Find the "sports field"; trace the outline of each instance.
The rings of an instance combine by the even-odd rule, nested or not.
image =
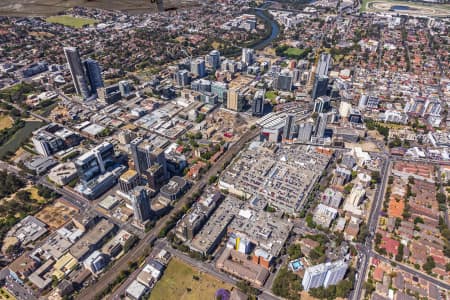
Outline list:
[[[81,28],[86,25],[92,25],[96,23],[97,23],[97,21],[93,19],[87,18],[75,17],[67,15],[61,15],[59,16],[53,16],[46,18],[46,21],[50,23],[56,23],[75,28]]]
[[[214,299],[215,292],[220,288],[231,290],[232,286],[217,279],[209,275],[194,269],[177,258],[172,259],[164,273],[163,277],[157,283],[152,291],[151,290],[150,300],[165,300],[170,299],[187,300],[210,299]]]
[[[361,9],[362,12],[389,12],[395,14],[417,16],[441,16],[445,17],[450,15],[450,5],[448,4],[425,3],[421,2],[415,2],[395,0],[362,0]]]

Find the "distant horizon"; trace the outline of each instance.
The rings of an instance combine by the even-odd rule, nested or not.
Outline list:
[[[167,0],[163,0],[163,7],[158,7],[157,1],[145,0],[132,0],[126,1],[126,4],[121,3],[123,0],[96,0],[92,1],[74,0],[65,1],[61,0],[56,4],[47,4],[48,0],[39,0],[34,3],[29,3],[25,0],[3,0],[0,6],[0,16],[21,17],[45,17],[54,16],[76,7],[91,9],[113,10],[117,10],[132,14],[151,13],[164,10],[176,10],[182,8],[195,6],[198,1],[194,0],[185,0],[181,1]]]

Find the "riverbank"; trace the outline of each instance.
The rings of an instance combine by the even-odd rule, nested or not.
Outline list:
[[[268,37],[262,40],[255,44],[252,48],[259,50],[263,49],[269,45],[277,38],[280,33],[280,28],[279,24],[275,21],[268,11],[264,10],[255,10],[254,13],[256,16],[263,20],[265,26],[269,25],[270,27],[270,33]]]
[[[12,154],[16,152],[19,147],[26,141],[29,139],[32,134],[32,132],[43,126],[43,123],[39,121],[25,121],[24,126],[19,129],[10,137],[6,143],[0,146],[0,157],[4,157],[6,155]]]
[[[251,48],[257,50],[261,50],[270,45],[273,41],[277,39],[280,32],[280,26],[266,10],[261,9],[264,5],[259,8],[252,9],[249,13],[255,15],[260,21],[264,23],[266,30],[264,37],[256,41],[252,41],[245,43],[240,44],[239,47],[235,47],[232,51],[221,51],[221,55],[233,57],[237,57],[241,55],[241,48]]]

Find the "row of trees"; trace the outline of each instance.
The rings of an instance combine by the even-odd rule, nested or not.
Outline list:
[[[309,294],[312,296],[316,298],[323,299],[328,299],[345,298],[351,290],[353,285],[353,284],[350,280],[346,279],[341,281],[336,285],[332,285],[326,288],[323,287],[315,288],[310,289]]]

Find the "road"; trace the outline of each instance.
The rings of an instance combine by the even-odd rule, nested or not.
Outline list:
[[[380,255],[373,251],[372,244],[373,235],[376,229],[379,216],[380,216],[381,206],[385,192],[392,164],[395,161],[404,159],[391,158],[390,156],[387,156],[381,172],[380,173],[382,180],[376,192],[374,205],[372,208],[368,222],[369,230],[371,234],[366,240],[366,243],[361,248],[361,261],[359,275],[358,279],[355,285],[354,292],[352,296],[352,300],[358,300],[362,298],[363,282],[366,280],[367,272],[370,262],[370,258],[373,257],[390,264],[395,264],[397,268],[420,278],[428,281],[446,290],[450,290],[450,285],[438,279],[428,275],[404,264]],[[413,162],[418,160],[409,160]]]
[[[48,119],[38,114],[36,114],[30,111],[26,110],[27,113],[32,116],[47,123],[48,123],[52,122]],[[21,112],[24,112],[25,110],[23,108],[16,104],[2,99],[0,99],[0,101],[4,103],[12,106]]]
[[[0,161],[0,169],[5,170],[10,173],[13,173],[21,177],[24,177],[20,174],[22,174],[22,170],[19,168],[6,162],[2,161]],[[30,178],[27,177],[26,179],[28,180],[32,177],[30,175]]]
[[[196,182],[186,194],[179,200],[177,202],[171,212],[159,220],[154,228],[149,231],[138,243],[138,244],[116,262],[113,267],[106,271],[96,283],[81,291],[80,292],[76,299],[94,299],[96,295],[108,287],[109,283],[113,281],[120,272],[128,268],[128,262],[132,261],[136,261],[144,254],[147,247],[156,240],[159,233],[164,227],[167,221],[180,211],[193,195],[201,190],[206,185],[209,178],[221,172],[226,163],[230,162],[235,156],[244,146],[248,142],[257,136],[259,132],[259,128],[256,128],[247,132],[235,143],[227,151],[204,175],[200,180]]]
[[[161,239],[155,242],[154,248],[159,250],[156,251],[157,252],[162,249],[164,249],[170,253],[174,257],[176,257],[182,260],[189,265],[222,281],[235,286],[239,280],[228,274],[221,272],[214,267],[214,262],[203,262],[190,257],[184,253],[173,248],[170,245],[165,239]],[[111,299],[120,300],[125,293],[127,287],[137,276],[142,269],[139,269],[134,272],[125,282],[119,289],[115,291]],[[268,300],[276,300],[280,299],[276,296],[268,289],[262,288],[262,294],[258,295]]]
[[[363,283],[365,280],[370,262],[372,243],[373,236],[376,228],[378,219],[380,214],[380,210],[388,179],[389,171],[391,167],[391,162],[389,156],[387,156],[384,161],[383,166],[380,173],[381,178],[381,182],[378,186],[374,198],[374,203],[373,203],[368,221],[368,226],[370,234],[366,240],[365,244],[362,248],[361,256],[361,260],[359,274],[357,281],[356,281],[352,299],[354,300],[358,300],[362,298]]]
[[[37,181],[36,183],[44,186],[48,188],[53,190],[61,195],[66,200],[77,207],[81,210],[87,209],[90,205],[91,207],[91,202],[87,199],[86,198],[67,187],[59,187],[54,184],[50,182],[44,177],[40,177]]]
[[[447,194],[445,192],[441,174],[442,174],[441,167],[439,164],[437,167],[438,168],[437,175],[436,175],[438,180],[440,193],[445,194],[443,195]],[[443,211],[444,219],[446,225],[449,226],[449,221],[448,208],[446,204],[445,206],[445,210]]]
[[[422,279],[430,282],[440,287],[445,290],[450,291],[450,284],[444,282],[438,279],[423,273],[402,263],[392,260],[380,255],[373,251],[371,251],[371,255],[376,258],[390,264],[391,263],[395,263],[396,267],[406,272],[413,274],[413,275]]]

